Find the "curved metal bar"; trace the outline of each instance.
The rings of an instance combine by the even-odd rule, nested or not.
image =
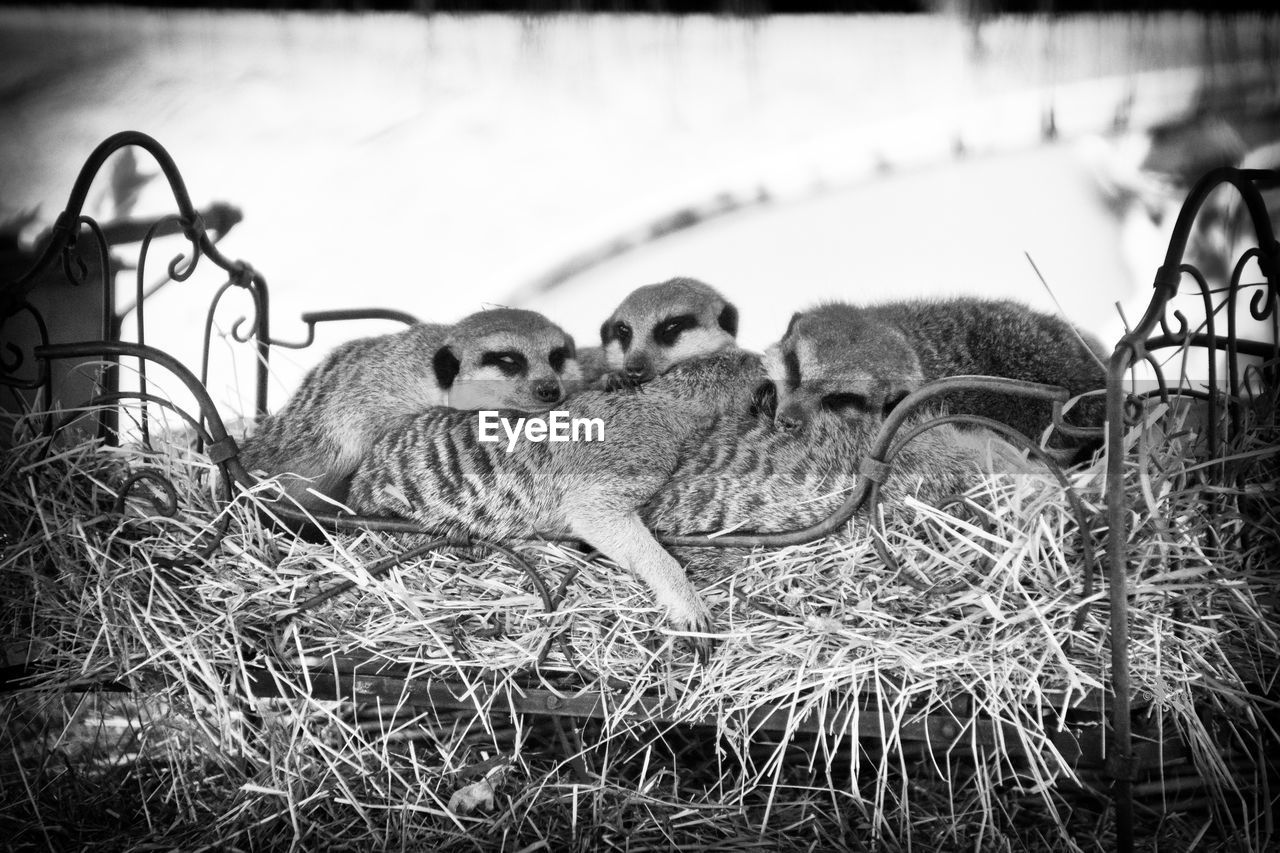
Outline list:
[[[368,308],[342,309],[302,313],[300,320],[306,325],[306,339],[298,343],[272,339],[268,342],[273,346],[295,349],[303,349],[311,346],[314,341],[316,324],[327,322],[361,320],[387,320],[399,322],[411,326],[421,323],[415,316],[405,312],[392,309]],[[232,335],[241,342],[248,341],[247,337],[239,337],[238,330],[245,318],[239,318],[232,329]]]
[[[1177,332],[1170,332],[1166,317],[1163,313],[1160,318],[1160,326],[1165,335],[1171,339],[1179,343],[1185,340],[1189,329],[1189,324],[1183,312],[1175,309],[1173,313],[1174,317],[1179,321],[1179,328]],[[1185,271],[1189,268],[1194,268],[1189,265],[1183,265],[1181,269]]]
[[[177,414],[196,431],[198,439],[208,442],[208,434],[198,420],[166,398],[138,392],[110,392],[95,396],[85,403],[81,410],[62,420],[56,427],[54,433],[62,430],[97,407],[128,400],[137,400],[166,408]]]
[[[246,265],[241,269],[240,276],[254,299],[258,356],[255,395],[255,415],[260,418],[266,415],[267,407],[270,349],[269,289],[265,278]]]
[[[145,345],[116,341],[97,341],[46,345],[36,348],[35,356],[42,359],[80,358],[99,356],[126,356],[153,361],[168,370],[183,383],[198,403],[206,425],[209,445],[218,447],[218,458],[214,459],[215,464],[223,465],[226,472],[241,482],[250,483],[248,475],[236,454],[235,442],[228,433],[207,390],[184,365],[168,353]]]
[[[1166,303],[1177,293],[1183,259],[1196,216],[1211,192],[1221,184],[1228,183],[1235,187],[1242,197],[1259,239],[1259,263],[1268,279],[1275,287],[1277,260],[1280,256],[1280,244],[1276,241],[1265,204],[1253,182],[1274,177],[1274,173],[1263,170],[1239,170],[1228,166],[1210,171],[1193,186],[1178,215],[1163,264],[1157,271],[1153,281],[1155,293],[1146,311],[1135,327],[1121,339],[1119,346],[1148,338],[1164,316]]]
[[[148,227],[141,244],[136,273],[136,285],[137,343],[145,345],[145,308],[143,296],[146,262],[152,241],[161,227],[181,218],[171,215],[157,220]],[[149,424],[145,404],[142,411],[141,432],[144,445],[150,445]],[[145,394],[147,389],[146,360],[142,358],[139,362],[139,390]]]
[[[1184,264],[1181,270],[1186,274],[1191,275],[1198,287],[1205,316],[1204,326],[1206,330],[1204,335],[1208,348],[1216,352],[1217,348],[1217,338],[1215,324],[1216,311],[1213,305],[1213,291],[1204,275],[1194,265]],[[1208,447],[1211,454],[1216,455],[1219,448],[1219,439],[1217,427],[1217,398],[1215,393],[1209,395],[1210,405],[1210,413],[1208,429]],[[1216,358],[1207,358],[1209,388],[1216,392],[1217,384],[1217,365]]]
[[[1275,179],[1275,172],[1224,167],[1210,171],[1194,184],[1178,215],[1162,266],[1157,271],[1153,281],[1154,294],[1138,324],[1118,342],[1107,365],[1107,458],[1106,495],[1108,526],[1107,539],[1111,643],[1111,668],[1113,747],[1109,768],[1114,784],[1116,839],[1118,849],[1125,852],[1133,848],[1133,754],[1128,637],[1128,591],[1126,573],[1127,522],[1122,494],[1124,490],[1123,442],[1125,393],[1123,386],[1125,374],[1146,351],[1146,346],[1171,345],[1167,335],[1162,345],[1147,340],[1165,313],[1167,304],[1177,291],[1186,248],[1197,214],[1210,193],[1224,182],[1235,186],[1243,200],[1259,240],[1259,264],[1271,289],[1276,288],[1280,267],[1280,244],[1276,241],[1265,204],[1254,182]],[[1232,344],[1231,352],[1241,349]],[[1222,344],[1213,341],[1216,350]]]
[[[92,217],[78,216],[76,230],[70,235],[66,248],[68,253],[77,240],[80,228],[87,226],[93,235],[98,254],[102,280],[102,292],[100,333],[104,340],[119,339],[119,325],[115,312],[115,280],[108,242],[100,225]],[[107,408],[101,411],[98,432],[99,437],[106,441],[112,441],[117,432],[118,423],[114,409]],[[114,370],[117,360],[106,357],[108,366],[100,371],[99,384],[110,392],[118,389],[118,377]]]
[[[238,262],[230,272],[228,279],[216,291],[207,309],[203,329],[202,354],[200,378],[202,383],[207,382],[210,357],[212,328],[216,312],[225,293],[232,287],[239,287],[248,291],[254,307],[254,336],[259,338],[257,346],[258,352],[257,368],[255,378],[255,414],[260,417],[266,414],[267,386],[270,342],[262,339],[262,330],[269,328],[262,302],[266,299],[266,282],[251,266],[243,262]],[[245,318],[241,317],[233,324],[231,335],[237,342],[248,343],[250,336],[240,334],[239,330]]]
[[[1060,408],[1055,408],[1052,424],[1055,432],[1063,437],[1079,441],[1087,440],[1100,441],[1104,438],[1105,426],[1084,426],[1068,423],[1064,420],[1065,414]],[[1093,396],[1105,389],[1099,388],[1092,391],[1076,395],[1077,399],[1089,396]]]
[[[207,385],[210,356],[212,327],[217,309],[223,296],[231,287],[235,286],[235,280],[228,278],[215,292],[211,299],[207,310],[203,329],[201,370],[199,377],[202,385]]]
[[[1193,333],[1183,342],[1174,341],[1163,335],[1158,335],[1148,339],[1146,348],[1153,350],[1184,345],[1222,350],[1228,350],[1228,342],[1226,337],[1216,337],[1212,339],[1206,334]],[[1273,345],[1262,342],[1245,339],[1237,341],[1235,345],[1237,354],[1242,354],[1266,358],[1271,357],[1274,353]]]
[[[1094,567],[1097,560],[1090,533],[1087,515],[1082,500],[1056,461],[1034,441],[1007,424],[982,416],[957,413],[936,418],[917,425],[897,441],[884,460],[890,464],[909,442],[927,431],[949,423],[959,423],[983,427],[998,434],[1020,450],[1024,450],[1048,469],[1065,493],[1081,539],[1081,550],[1084,563],[1084,577],[1082,587],[1082,598],[1087,599],[1093,595],[1094,581]],[[1082,626],[1089,607],[1087,602],[1076,614],[1074,626],[1077,630]],[[870,517],[875,518],[874,508],[879,496],[878,483],[868,505]]]
[[[1060,404],[1069,399],[1069,393],[1065,388],[1005,378],[978,376],[954,376],[934,380],[908,395],[887,417],[865,458],[877,462],[886,462],[886,455],[897,431],[915,410],[939,396],[958,391],[991,391]],[[871,487],[868,478],[861,478],[853,491],[828,518],[811,526],[794,531],[778,533],[745,533],[714,536],[709,534],[660,536],[658,541],[667,545],[701,547],[783,547],[811,542],[839,531],[852,517],[868,496]]]
[[[1168,384],[1161,366],[1152,353],[1148,351],[1143,355],[1143,359],[1151,369],[1156,377],[1158,391],[1161,401],[1166,404],[1170,401]],[[1140,423],[1143,414],[1142,409],[1137,409],[1132,420],[1127,421],[1127,425],[1134,426]]]
[[[145,468],[137,471],[123,482],[113,506],[113,512],[118,515],[123,514],[128,494],[137,483],[146,480],[159,487],[163,493],[163,502],[154,495],[147,495],[146,498],[158,515],[169,518],[176,516],[178,505],[176,489],[170,480],[160,472],[154,469]]]
[[[44,387],[47,391],[50,382],[48,361],[37,359],[37,376],[33,379],[25,380],[17,379],[13,374],[21,367],[25,360],[23,352],[11,343],[5,342],[4,349],[0,351],[0,384],[17,389],[30,390]],[[18,305],[12,314],[0,319],[0,326],[18,314],[24,311],[30,314],[36,324],[41,346],[49,343],[48,328],[40,312],[27,301]],[[5,361],[4,350],[13,354],[13,361]]]
[[[213,261],[228,272],[230,283],[248,290],[254,303],[255,336],[257,340],[257,362],[255,380],[255,413],[257,417],[266,416],[267,408],[270,350],[269,291],[266,279],[248,263],[242,260],[230,262],[218,253],[206,236],[204,246]],[[238,333],[240,320],[233,327],[233,337],[247,343],[247,337],[242,339]],[[207,322],[212,322],[212,308]],[[205,360],[207,365],[208,353],[206,347]]]
[[[255,337],[252,332],[246,333],[241,333],[241,327],[248,318],[241,316],[234,321],[229,333],[234,340],[239,343],[246,343]],[[271,341],[272,345],[278,346],[283,344],[277,341]]]
[[[179,255],[169,266],[169,275],[177,281],[190,277],[201,254],[207,255],[212,262],[234,274],[243,270],[247,265],[229,260],[219,252],[209,235],[201,216],[192,203],[184,181],[173,159],[157,141],[148,135],[137,131],[125,131],[110,136],[96,147],[81,168],[64,209],[56,219],[49,238],[40,255],[23,275],[0,293],[0,316],[9,316],[26,300],[26,296],[38,283],[40,274],[61,255],[64,259],[64,273],[73,283],[77,278],[65,251],[75,243],[81,225],[88,224],[95,232],[102,253],[104,274],[103,341],[118,341],[118,319],[114,312],[114,297],[109,255],[101,229],[90,218],[80,216],[92,184],[109,157],[117,151],[128,146],[140,147],[148,152],[160,167],[173,195],[183,233],[192,245],[191,259],[185,269],[177,269],[183,257]],[[266,384],[266,321],[265,317],[260,320],[261,339],[257,395],[259,412],[265,412]],[[103,422],[99,433],[106,437],[115,432],[115,424]],[[104,410],[104,418],[112,413]]]
[[[192,248],[190,259],[184,269],[178,269],[186,256],[179,254],[172,258],[166,269],[169,279],[176,282],[186,281],[194,272],[202,255],[202,238],[207,241],[206,228],[202,215],[197,210],[190,218],[183,216],[178,218],[183,227],[183,234],[190,243]]]
[[[177,269],[183,257],[179,255],[169,266],[170,277],[180,281],[191,275],[200,256],[205,255],[215,264],[259,291],[261,315],[258,319],[259,355],[256,396],[258,414],[265,414],[266,404],[270,339],[265,280],[243,262],[230,260],[219,251],[209,235],[203,219],[192,203],[188,190],[175,162],[163,146],[149,135],[136,131],[125,131],[110,136],[96,147],[82,166],[64,209],[55,222],[48,242],[35,262],[19,279],[0,293],[0,317],[12,314],[38,282],[40,273],[54,262],[65,246],[74,244],[84,205],[96,176],[109,157],[122,147],[135,146],[146,150],[159,165],[172,193],[184,235],[192,245],[191,260],[185,269]],[[102,339],[110,341],[118,339],[117,329],[106,327]],[[118,322],[114,316],[114,299],[111,295],[111,326]],[[106,286],[110,289],[110,275]],[[75,279],[68,269],[69,278]]]
[[[244,218],[241,211],[223,202],[212,202],[200,213],[206,228],[216,234],[215,243],[224,238],[231,229]],[[139,242],[150,223],[128,220],[124,222],[110,222],[104,231],[118,243]],[[162,227],[156,236],[167,236],[183,232],[185,226],[180,217],[167,217],[168,224]],[[144,298],[150,298],[175,280],[167,274],[152,282],[144,292]],[[119,307],[117,314],[121,320],[136,308],[137,302],[131,302]]]
[[[1250,300],[1250,314],[1255,320],[1263,321],[1269,318],[1273,318],[1276,313],[1276,294],[1267,290],[1260,289],[1255,291]]]
[[[97,407],[126,400],[137,400],[161,406],[178,414],[195,432],[200,441],[209,444],[213,443],[201,422],[183,409],[166,398],[135,392],[120,392],[116,391],[95,396],[87,402],[82,410],[66,418],[54,427],[47,429],[48,440],[41,452],[42,456],[47,455],[52,446],[52,440],[58,432]],[[206,560],[219,545],[229,528],[230,518],[224,515],[214,527],[208,540],[194,555],[194,562]],[[231,497],[228,466],[223,464],[224,475],[218,479],[221,506],[229,505]],[[176,493],[169,481],[161,475],[149,478],[156,482],[158,476],[165,481],[161,488],[166,491],[167,503],[175,507],[174,511],[159,513],[170,517],[176,513]],[[121,512],[123,498],[135,478],[131,478],[126,483],[117,499],[117,514]],[[40,356],[44,362],[53,357],[81,357],[78,353],[62,356],[40,352]],[[182,561],[157,559],[162,563],[171,565]],[[149,498],[153,506],[157,506],[155,501]],[[133,347],[138,345],[126,344],[122,346]]]
[[[1241,393],[1239,363],[1238,328],[1236,309],[1240,279],[1245,264],[1243,258],[1233,269],[1226,301],[1227,309],[1227,364],[1228,388],[1227,407],[1228,429],[1226,439],[1228,443],[1235,441],[1239,436],[1241,429],[1240,397]]]
[[[73,243],[68,243],[61,247],[60,257],[63,276],[72,286],[80,287],[84,284],[88,276],[88,266],[80,256],[73,251]],[[87,217],[81,217],[79,224],[94,221]]]
[[[524,572],[533,584],[538,593],[546,613],[555,612],[559,602],[551,593],[545,582],[529,562],[512,549],[492,541],[455,536],[437,538],[412,548],[403,553],[382,559],[369,566],[364,567],[367,574],[375,578],[416,557],[434,550],[481,547],[499,553]],[[301,613],[314,608],[355,587],[355,580],[343,580],[304,600],[286,614],[281,621],[288,621]],[[568,661],[573,665],[574,652],[562,632],[551,640],[560,643]]]
[[[85,161],[72,188],[66,206],[56,219],[50,238],[41,255],[27,272],[14,283],[13,290],[6,294],[11,300],[24,299],[35,286],[40,272],[51,264],[64,245],[73,244],[83,208],[94,180],[109,157],[119,149],[129,146],[137,146],[147,151],[158,163],[169,185],[179,211],[190,221],[194,221],[196,212],[182,177],[169,153],[154,139],[148,135],[137,131],[124,131],[112,135],[98,145]],[[7,313],[6,306],[0,304],[0,315]]]
[[[1121,339],[1108,363],[1106,435],[1106,459],[1107,465],[1105,498],[1108,520],[1108,576],[1110,609],[1112,710],[1111,719],[1114,736],[1113,760],[1109,769],[1113,780],[1116,817],[1117,847],[1122,850],[1133,850],[1132,828],[1133,813],[1131,766],[1132,756],[1131,708],[1128,645],[1128,596],[1125,572],[1125,544],[1127,527],[1124,512],[1123,434],[1125,429],[1123,376],[1135,362],[1137,351],[1132,342],[1139,342],[1146,336],[1136,337],[1131,334]],[[1150,307],[1140,327],[1148,331],[1153,324]],[[1151,303],[1162,307],[1167,297],[1158,291]]]
[[[403,562],[433,550],[451,547],[465,547],[471,543],[463,537],[441,537],[410,549],[404,553],[390,556],[363,568],[370,577],[375,577],[388,571]],[[280,621],[288,621],[303,612],[310,610],[355,587],[356,581],[346,580],[337,583],[306,599],[284,615]]]

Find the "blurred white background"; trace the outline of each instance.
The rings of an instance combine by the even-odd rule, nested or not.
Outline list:
[[[1057,309],[1026,259],[1030,253],[1069,318],[1113,343],[1123,330],[1116,302],[1136,321],[1163,253],[1160,225],[1140,226],[1099,191],[1097,169],[1138,167],[1143,129],[1190,112],[1207,70],[1278,84],[1268,58],[1280,41],[1275,19],[1087,16],[989,19],[980,26],[946,15],[833,17],[483,16],[3,9],[0,26],[0,211],[38,210],[46,225],[62,208],[80,165],[97,143],[115,131],[133,129],[153,135],[174,156],[197,206],[225,200],[245,213],[220,249],[253,264],[271,283],[273,334],[300,340],[302,310],[391,306],[430,320],[451,321],[489,304],[542,309],[587,345],[612,307],[633,287],[679,274],[703,278],[739,304],[744,344],[759,348],[778,338],[792,312],[821,299],[874,300],[914,295],[965,293],[1018,297],[1047,310]],[[222,278],[207,270],[191,282],[170,285],[148,303],[148,340],[196,365],[207,298]],[[385,325],[322,326],[316,348],[273,355],[272,407],[280,405],[306,369],[342,338],[395,328]],[[130,215],[158,216],[174,209],[163,179],[145,182]],[[210,386],[232,408],[249,406],[238,375],[223,368]],[[652,226],[684,210],[708,221],[652,241]],[[117,202],[103,178],[87,212],[109,219]],[[243,309],[231,307],[218,316],[224,333]],[[181,245],[170,243],[151,262],[158,269]]]

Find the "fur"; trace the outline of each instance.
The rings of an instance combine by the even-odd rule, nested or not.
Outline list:
[[[628,295],[601,327],[601,348],[610,386],[643,384],[663,374],[683,361],[723,350],[736,348],[738,310],[712,287],[693,278],[674,278],[661,283],[641,286]]]
[[[856,468],[874,432],[825,415],[801,432],[783,430],[749,413],[754,393],[765,375],[758,356],[734,350],[686,361],[633,394],[584,391],[565,404],[572,416],[603,418],[606,441],[598,443],[520,443],[508,454],[505,445],[479,442],[475,416],[438,410],[405,419],[377,444],[356,473],[351,488],[351,505],[359,513],[411,517],[434,529],[464,530],[483,537],[573,536],[580,538],[644,580],[677,629],[705,634],[712,626],[709,612],[677,561],[656,542],[649,528],[676,533],[710,531],[741,522],[756,530],[777,530],[809,523],[829,513],[854,481]],[[903,454],[884,490],[890,500],[918,490],[926,499],[954,491],[969,483],[978,469],[974,449],[946,427],[926,433]],[[696,641],[705,652],[706,638]]]
[[[397,418],[439,406],[469,410],[506,408],[541,412],[560,402],[581,381],[573,339],[539,313],[509,309],[496,309],[475,313],[454,325],[418,324],[398,333],[354,340],[339,346],[305,377],[297,391],[279,412],[264,419],[242,447],[241,458],[247,469],[293,475],[283,479],[286,491],[304,507],[318,509],[327,504],[312,491],[342,501],[349,477],[376,438]]]
[[[931,379],[960,375],[990,375],[1064,386],[1074,395],[1105,387],[1105,352],[1092,336],[1078,334],[1066,321],[1010,300],[958,298],[939,300],[913,300],[858,306],[841,303],[826,304],[794,315],[783,339],[769,351],[769,371],[778,389],[778,424],[795,428],[803,424],[820,411],[832,411],[847,420],[880,420],[908,393]],[[1052,405],[993,393],[971,393],[947,398],[954,411],[983,415],[1010,425],[1035,440],[1052,421]],[[1101,418],[1101,401],[1085,406],[1085,419],[1092,422]]]

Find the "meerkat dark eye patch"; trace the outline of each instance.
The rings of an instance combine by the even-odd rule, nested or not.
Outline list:
[[[824,410],[839,413],[857,412],[864,413],[870,409],[866,395],[854,393],[834,393],[823,396],[821,400],[821,406]]]
[[[437,350],[433,358],[433,370],[439,386],[446,389],[451,387],[460,369],[460,361],[447,345]]]
[[[689,329],[698,327],[699,323],[696,315],[690,314],[672,316],[660,322],[656,327],[653,334],[654,340],[660,345],[668,347],[673,346],[684,331]]]
[[[783,360],[786,373],[786,381],[789,389],[794,390],[799,388],[801,380],[800,368],[798,358],[794,350],[787,350],[783,355]]]
[[[617,341],[624,351],[629,348],[632,338],[632,329],[627,323],[620,321],[606,321],[601,328],[601,338],[602,346],[606,346],[613,341]]]
[[[561,346],[550,351],[549,358],[549,363],[553,370],[558,373],[562,371],[566,361],[574,355],[572,346]]]
[[[506,376],[515,376],[527,373],[528,363],[524,354],[514,350],[506,351],[490,351],[483,354],[480,361],[480,366],[496,366]]]

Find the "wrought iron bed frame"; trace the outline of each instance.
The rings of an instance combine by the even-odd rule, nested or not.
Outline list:
[[[87,159],[40,255],[20,279],[0,283],[0,325],[26,313],[37,328],[40,344],[26,354],[10,343],[0,349],[0,384],[35,393],[34,410],[53,397],[52,360],[90,358],[107,361],[98,381],[102,390],[85,407],[99,411],[98,433],[110,442],[116,432],[115,406],[127,400],[142,401],[140,426],[145,444],[148,432],[147,404],[176,411],[194,430],[208,459],[221,469],[219,500],[235,500],[233,484],[252,485],[253,479],[238,459],[238,449],[207,390],[211,331],[220,299],[234,286],[252,297],[253,318],[236,321],[231,336],[257,350],[254,403],[257,416],[266,414],[268,370],[273,347],[302,348],[313,344],[317,323],[376,319],[410,324],[417,320],[404,312],[379,308],[305,313],[306,339],[294,344],[271,337],[269,289],[263,275],[244,261],[229,259],[219,251],[209,231],[224,232],[239,214],[221,206],[197,212],[175,162],[159,143],[143,133],[128,131],[109,136]],[[1208,408],[1208,445],[1214,458],[1241,427],[1241,401],[1248,377],[1239,370],[1239,355],[1279,359],[1280,250],[1259,187],[1280,186],[1280,172],[1220,168],[1208,173],[1193,187],[1179,214],[1163,265],[1156,271],[1153,296],[1139,324],[1118,342],[1107,366],[1105,429],[1072,426],[1061,419],[1066,389],[991,377],[955,377],[934,382],[912,394],[892,412],[860,467],[859,486],[830,517],[809,527],[785,533],[659,536],[666,545],[713,547],[786,546],[816,541],[844,527],[860,508],[873,508],[896,453],[922,431],[949,422],[979,423],[1001,433],[1049,466],[1066,493],[1079,530],[1085,572],[1080,584],[1085,599],[1093,594],[1095,557],[1083,508],[1061,469],[1034,444],[1002,424],[962,414],[934,419],[899,437],[898,432],[910,414],[940,394],[962,389],[998,391],[1053,403],[1056,428],[1075,437],[1105,438],[1107,448],[1121,448],[1124,429],[1135,422],[1135,401],[1125,390],[1124,377],[1140,361],[1152,366],[1161,396],[1179,393],[1202,397]],[[1135,743],[1129,675],[1127,564],[1127,521],[1122,500],[1108,500],[1105,564],[1110,608],[1111,666],[1109,690],[1075,704],[1110,723],[1110,730],[1064,727],[1050,737],[1067,761],[1103,761],[1112,785],[1118,846],[1131,850],[1136,771],[1177,753],[1170,744]],[[122,341],[109,243],[101,225],[82,213],[91,184],[110,155],[127,146],[138,146],[155,158],[174,197],[177,213],[130,231],[125,238],[142,242],[137,270],[137,342]],[[185,282],[204,256],[229,276],[210,300],[204,326],[201,372],[198,376],[174,357],[145,343],[145,264],[152,238],[181,231],[191,250],[167,264],[167,280]],[[1258,239],[1233,268],[1228,294],[1225,336],[1215,326],[1212,288],[1196,267],[1182,262],[1197,214],[1212,190],[1225,183],[1238,189]],[[88,271],[73,250],[87,230],[100,260],[103,292],[100,340],[53,344],[41,313],[27,299],[45,274],[57,267],[71,284],[82,284]],[[366,568],[374,576],[430,549],[479,546],[497,551],[527,572],[548,611],[556,608],[556,597],[527,562],[508,545],[451,535],[438,536],[409,520],[304,512],[282,506],[277,512],[293,524],[321,523],[343,531],[365,529],[433,535],[428,542]],[[446,683],[407,684],[393,674],[362,672],[360,661],[348,661],[349,668],[309,676],[313,696],[323,697],[394,696],[437,707],[474,707],[475,695],[459,696]],[[1227,352],[1227,394],[1170,389],[1152,351],[1185,345]],[[946,745],[964,735],[986,744],[1003,743],[998,723],[969,714],[962,697],[951,714],[906,723],[902,738]],[[590,692],[567,697],[549,690],[530,689],[510,697],[511,711],[575,717],[602,716],[606,697]],[[1242,275],[1249,260],[1256,259],[1266,280],[1247,306],[1254,320],[1270,322],[1271,342],[1244,340],[1237,333],[1236,310]],[[161,366],[178,378],[198,402],[198,418],[147,390],[147,363]],[[1179,328],[1170,329],[1167,312],[1185,275],[1197,284],[1207,318],[1204,332],[1192,332],[1182,311],[1172,310]],[[135,485],[145,480],[165,494],[164,501],[152,501],[161,513],[177,514],[176,490],[157,472],[141,468],[122,484],[116,512]],[[112,366],[122,357],[138,360],[139,391],[121,392]],[[290,689],[263,670],[251,673],[251,688],[259,696],[287,695]],[[1122,494],[1124,453],[1107,453],[1106,494]],[[873,696],[858,717],[859,734],[878,736],[882,731]],[[767,708],[758,710],[750,722],[760,729],[777,730],[796,725]],[[298,605],[295,613],[311,608],[355,585],[348,582],[325,590]],[[225,518],[197,551],[205,557],[217,549],[230,521]],[[657,699],[641,703],[651,720],[664,720],[665,704]],[[66,425],[45,412],[41,428],[50,436]],[[1209,357],[1209,387],[1217,388],[1215,360]],[[1227,436],[1217,430],[1225,395]],[[817,723],[802,719],[797,730],[812,729]],[[892,565],[892,557],[878,544],[881,556]]]

